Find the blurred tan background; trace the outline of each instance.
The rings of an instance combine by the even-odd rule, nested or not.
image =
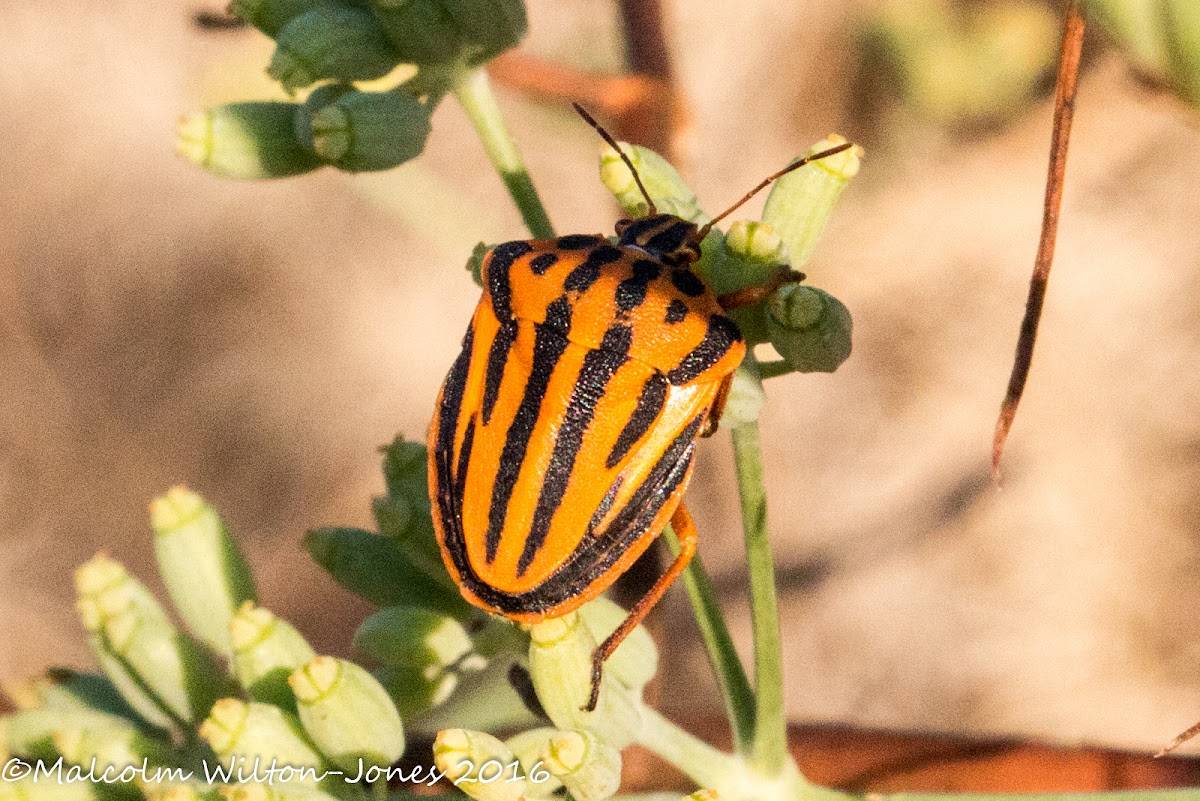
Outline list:
[[[896,99],[858,43],[883,1],[725,2],[665,2],[669,54],[693,120],[679,146],[686,174],[709,210],[720,207],[833,129],[867,146],[866,160],[807,273],[853,310],[855,354],[836,374],[772,379],[765,421],[773,535],[783,584],[789,709],[796,720],[1020,735],[1155,748],[1200,717],[1200,317],[1200,164],[1195,113],[1132,78],[1121,56],[1097,38],[1082,82],[1057,261],[1029,390],[1014,428],[1002,492],[987,477],[991,430],[1009,370],[1038,233],[1051,112],[1045,86],[985,125],[952,126]],[[322,650],[344,651],[365,609],[316,570],[298,545],[305,528],[334,523],[369,525],[368,496],[381,490],[376,447],[399,433],[423,438],[435,395],[478,294],[462,267],[474,243],[524,237],[520,222],[461,113],[448,101],[438,109],[426,156],[387,175],[353,177],[332,171],[267,184],[221,181],[173,156],[173,124],[182,111],[265,94],[269,41],[252,30],[206,34],[193,25],[194,4],[117,1],[98,6],[47,0],[8,8],[0,32],[0,94],[5,112],[0,180],[0,680],[24,676],[50,664],[91,665],[72,605],[71,569],[98,549],[110,552],[152,582],[146,502],[173,483],[188,483],[220,508],[258,571],[261,602],[298,623]],[[560,232],[609,232],[617,211],[596,177],[596,137],[567,110],[500,88],[502,105]],[[722,435],[703,445],[690,501],[700,521],[703,559],[718,579],[741,646],[748,646],[742,554],[728,443]],[[620,70],[623,33],[615,4],[603,0],[531,0],[527,53],[591,69]],[[681,592],[656,613],[667,638],[667,711],[718,711],[719,702]]]

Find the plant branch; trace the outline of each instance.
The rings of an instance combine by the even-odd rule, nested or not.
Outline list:
[[[727,716],[731,726],[735,751],[740,754],[746,754],[750,748],[754,732],[755,698],[744,668],[735,650],[732,639],[721,612],[712,583],[698,555],[692,560],[683,574],[683,581],[693,608],[693,613],[699,628],[725,704]],[[678,555],[680,546],[674,531],[668,526],[664,533],[664,537],[673,554]]]
[[[505,126],[486,73],[479,68],[457,74],[451,91],[473,125],[490,159],[503,181],[519,211],[528,230],[536,238],[550,238],[556,236],[553,227],[514,141]]]
[[[784,714],[781,639],[773,560],[766,521],[766,502],[758,423],[746,422],[734,428],[732,434],[749,574],[752,626],[754,644],[756,707],[754,740],[751,755],[751,765],[765,776],[778,776],[787,764],[786,722]]]
[[[729,777],[739,771],[741,761],[736,757],[722,752],[672,723],[651,707],[643,707],[642,712],[642,726],[637,738],[637,742],[686,774],[702,788],[711,788],[728,781]]]

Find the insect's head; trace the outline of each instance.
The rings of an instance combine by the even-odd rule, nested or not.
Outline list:
[[[698,225],[671,214],[657,213],[634,220],[622,219],[615,225],[620,245],[638,247],[672,267],[694,264],[701,256],[701,238]]]

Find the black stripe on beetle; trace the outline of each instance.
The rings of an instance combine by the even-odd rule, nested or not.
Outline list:
[[[572,270],[564,280],[563,290],[571,292],[582,292],[591,287],[600,276],[602,266],[619,260],[623,255],[621,250],[614,246],[606,244],[594,249],[587,257],[584,262]]]
[[[565,336],[548,325],[537,325],[536,330],[531,369],[522,399],[507,432],[498,470],[493,486],[486,539],[486,558],[489,564],[495,559],[508,509],[516,484],[552,373],[569,344]]]
[[[740,331],[732,320],[721,315],[714,315],[709,319],[707,330],[701,343],[681,360],[679,364],[667,374],[667,379],[674,385],[686,384],[717,363],[728,352],[735,342],[743,341]]]
[[[509,318],[502,323],[491,345],[485,371],[485,381],[482,405],[482,420],[484,425],[490,423],[491,416],[498,398],[504,372],[512,346],[517,336],[518,324],[515,319]]]
[[[627,421],[606,459],[605,465],[607,469],[612,469],[623,459],[632,447],[648,430],[661,413],[667,399],[669,384],[662,374],[656,371],[649,377],[644,385],[634,412]]]
[[[625,355],[602,349],[587,351],[565,412],[563,421],[556,436],[549,467],[543,481],[530,530],[525,539],[524,547],[517,566],[517,576],[522,577],[541,549],[549,532],[553,517],[561,505],[588,427],[594,418],[596,407],[603,396],[612,377],[629,360]]]
[[[530,269],[534,274],[539,276],[543,275],[558,262],[559,258],[555,253],[543,253],[531,260],[530,265]]]
[[[498,319],[504,320],[512,317],[511,300],[510,267],[517,259],[532,251],[532,247],[528,242],[516,241],[498,245],[492,249],[487,269],[488,277],[488,291],[491,298],[493,309]]]
[[[685,319],[688,312],[688,308],[686,304],[679,299],[675,299],[668,305],[664,321],[666,324],[673,325],[680,323]]]
[[[702,280],[689,269],[685,268],[679,268],[672,271],[671,276],[672,284],[681,292],[687,296],[692,297],[698,297],[704,294],[706,287]]]
[[[557,239],[554,245],[556,249],[565,250],[578,250],[594,246],[601,243],[605,242],[604,238],[596,235],[569,235]]]

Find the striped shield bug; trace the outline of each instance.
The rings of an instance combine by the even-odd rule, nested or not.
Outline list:
[[[603,663],[687,566],[696,549],[696,529],[681,499],[691,476],[696,439],[714,432],[734,373],[746,351],[742,333],[724,311],[757,302],[784,282],[803,277],[785,268],[770,285],[718,298],[692,268],[701,255],[701,243],[712,226],[778,177],[809,162],[850,148],[846,143],[797,161],[769,178],[703,227],[657,209],[626,153],[586,111],[575,108],[624,159],[649,207],[647,217],[617,222],[615,244],[599,234],[497,244],[483,258],[483,293],[438,398],[429,433],[430,488],[434,523],[445,564],[469,603],[517,622],[532,623],[568,613],[606,590],[647,548],[670,520],[683,547],[675,561],[594,653],[591,696],[585,709],[595,709]]]

